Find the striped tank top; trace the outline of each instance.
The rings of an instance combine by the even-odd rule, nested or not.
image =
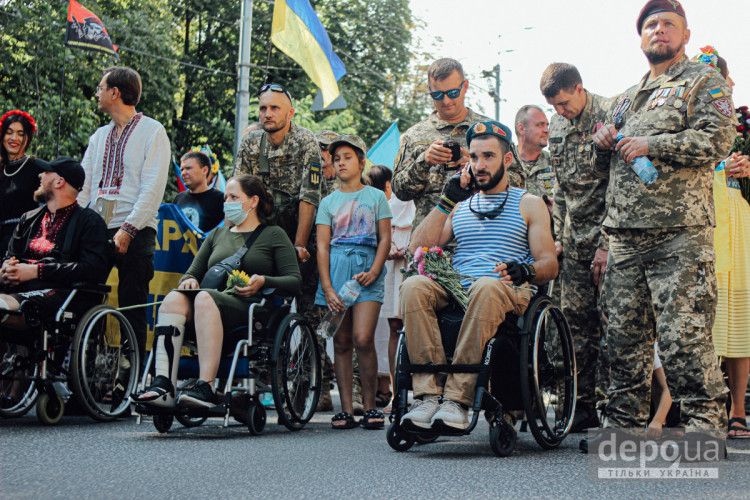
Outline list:
[[[479,192],[460,204],[453,217],[452,225],[454,235],[458,243],[454,255],[453,266],[461,274],[477,278],[488,276],[499,277],[493,270],[498,262],[512,261],[529,264],[534,262],[528,243],[526,222],[520,213],[519,206],[521,198],[527,191],[513,187],[506,192],[488,195]],[[470,210],[470,205],[473,210],[479,212],[487,212],[499,206],[507,196],[507,200],[501,213],[493,219],[487,218],[482,220]],[[474,280],[466,278],[462,280],[462,286],[467,289]]]

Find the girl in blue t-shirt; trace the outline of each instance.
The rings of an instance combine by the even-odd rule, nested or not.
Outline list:
[[[338,190],[321,200],[316,219],[317,229],[318,264],[320,280],[315,303],[332,311],[342,311],[345,307],[337,293],[346,281],[354,278],[362,287],[359,297],[346,315],[334,337],[334,366],[343,410],[332,418],[332,427],[339,429],[349,429],[361,424],[364,428],[375,429],[384,427],[384,414],[376,409],[375,400],[377,377],[377,357],[374,341],[374,332],[384,295],[385,262],[389,253],[391,241],[391,212],[384,192],[363,184],[362,175],[365,165],[365,145],[361,138],[352,134],[337,137],[328,147],[340,185]],[[353,379],[352,348],[357,350],[365,413],[360,423],[355,422],[352,413],[352,383]]]

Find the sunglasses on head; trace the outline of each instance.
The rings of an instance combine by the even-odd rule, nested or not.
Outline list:
[[[257,94],[259,96],[265,92],[269,90],[275,92],[284,94],[292,103],[292,98],[289,92],[285,88],[278,84],[264,84],[259,90]]]
[[[458,98],[466,80],[464,80],[458,88],[452,89],[445,91],[429,91],[431,98],[435,101],[441,101],[446,94],[450,99],[454,99]]]

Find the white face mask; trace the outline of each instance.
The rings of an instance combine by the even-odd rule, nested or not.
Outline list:
[[[231,223],[235,225],[239,225],[245,221],[249,214],[252,208],[246,211],[242,208],[243,202],[237,201],[235,202],[224,202],[224,211],[226,219]]]

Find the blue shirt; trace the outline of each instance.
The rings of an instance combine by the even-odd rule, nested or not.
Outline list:
[[[358,191],[350,193],[335,191],[323,199],[318,208],[316,223],[331,226],[331,246],[338,245],[355,245],[377,247],[378,243],[378,221],[391,218],[392,214],[387,199],[382,191],[370,186],[365,186]]]

